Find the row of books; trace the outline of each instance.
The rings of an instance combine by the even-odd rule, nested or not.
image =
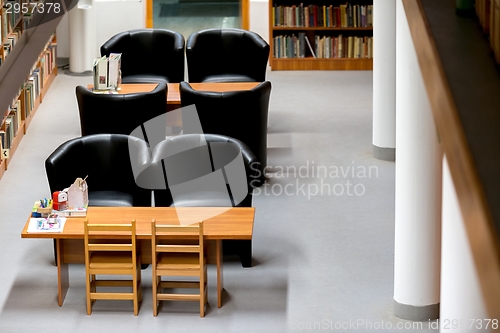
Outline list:
[[[5,135],[5,131],[0,129],[0,164],[6,158],[4,154],[4,149]]]
[[[10,149],[15,136],[16,136],[21,127],[23,119],[26,119],[29,115],[33,108],[36,100],[40,94],[42,84],[41,80],[40,69],[35,69],[26,82],[18,95],[12,103],[9,108],[8,114],[5,118],[3,128],[0,132],[1,142],[3,149]]]
[[[44,1],[31,1],[26,9],[26,13],[22,14],[24,11],[21,7],[16,7],[21,4],[21,0],[14,0],[10,1],[5,1],[4,8],[0,16],[0,30],[1,42],[5,43],[6,38],[13,32],[12,30],[20,31],[20,27],[18,25],[19,19],[23,14],[23,29],[27,29],[30,21],[33,17],[33,13],[35,12],[34,7],[43,2]]]
[[[475,4],[476,12],[480,22],[482,29],[485,34],[489,35],[489,39],[490,43],[496,62],[500,65],[500,0],[476,0]]]
[[[26,119],[29,116],[35,105],[36,101],[39,97],[44,83],[56,67],[56,50],[57,44],[53,43],[51,39],[40,56],[40,64],[38,68],[36,63],[30,76],[24,85],[24,113]]]
[[[272,8],[272,16],[273,24],[276,28],[280,26],[285,27],[351,27],[355,28],[364,27],[372,27],[373,23],[373,5],[353,5],[349,3],[338,6],[328,5],[306,5],[302,4],[289,6],[277,5]]]
[[[1,15],[0,14],[0,19],[1,41],[4,41],[7,36],[18,23],[20,19],[23,14],[21,8],[21,0],[10,0],[4,2],[4,8]]]
[[[44,51],[40,57],[40,64],[42,76],[42,82],[45,82],[50,75],[52,73],[56,66],[56,52],[57,44],[53,43],[49,43],[46,47]]]
[[[44,7],[43,0],[41,1],[36,1],[30,0],[30,2],[28,5],[28,9],[26,13],[24,13],[23,18],[23,28],[26,29],[28,28],[30,22],[33,17],[34,13],[38,12],[42,12],[42,11]]]
[[[17,28],[10,32],[4,40],[3,51],[3,59],[5,59],[11,51],[19,39],[21,35],[21,31],[20,28]]]
[[[43,83],[52,72],[56,66],[56,44],[51,42],[51,38],[45,49],[40,56],[39,62],[34,65],[30,75],[24,84],[20,89],[19,93],[12,103],[5,118],[3,128],[0,132],[2,142],[1,142],[3,149],[10,149],[15,136],[21,127],[22,121],[29,116],[35,105],[36,101],[39,97],[43,86]]]
[[[273,43],[274,47],[274,58],[303,58],[310,56],[317,58],[373,58],[373,37],[366,36],[362,37],[350,36],[346,37],[341,34],[337,36],[324,36],[314,35],[314,45],[312,45],[305,33],[300,33],[296,36],[295,34],[289,35],[282,35],[274,37]]]
[[[9,114],[5,117],[5,129],[0,131],[0,138],[3,149],[10,149],[13,141],[19,129],[22,122],[21,115],[21,101],[18,99],[10,108]]]
[[[491,7],[492,1],[490,0],[476,0],[475,5],[476,13],[478,17],[484,33],[489,34],[490,30],[490,25]]]
[[[4,2],[4,12],[6,12],[6,17],[8,25],[8,28],[13,29],[11,28],[15,27],[23,15],[22,8],[21,10],[21,5],[22,1],[20,0],[9,0]]]
[[[492,48],[494,52],[495,58],[498,64],[500,64],[500,0],[492,0],[491,7],[491,29],[492,33],[490,33],[490,43]]]
[[[26,119],[29,116],[35,105],[36,101],[39,97],[44,83],[56,67],[56,49],[57,45],[52,41],[54,36],[52,36],[39,57],[39,64],[34,65],[30,75],[24,85],[24,114]]]
[[[42,87],[42,76],[39,69],[37,67],[32,73],[24,85],[24,112],[25,120],[29,116],[35,105],[37,99],[39,98]]]

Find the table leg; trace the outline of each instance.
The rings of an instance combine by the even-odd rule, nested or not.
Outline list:
[[[222,307],[222,302],[223,280],[223,265],[222,244],[222,240],[217,240],[216,243],[216,254],[217,276],[217,288],[218,304],[218,308]]]
[[[63,262],[63,251],[64,253],[63,244],[63,239],[56,239],[56,250],[58,278],[58,302],[59,306],[62,306],[69,287],[69,279],[68,264]]]

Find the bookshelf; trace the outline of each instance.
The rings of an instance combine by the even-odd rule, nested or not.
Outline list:
[[[475,5],[476,13],[479,20],[480,25],[484,34],[488,36],[492,51],[496,61],[500,66],[500,0],[476,0]]]
[[[490,21],[491,30],[490,39],[491,44],[494,51],[495,58],[498,64],[500,64],[500,0],[491,0],[491,4],[490,11],[491,14]]]
[[[270,65],[272,70],[373,70],[373,0],[357,0],[353,2],[348,2],[341,0],[308,0],[304,2],[292,0],[269,0],[270,50]]]
[[[488,34],[489,34],[490,26],[490,14],[491,0],[477,0],[475,4],[476,9],[476,13],[480,21],[480,24],[483,30],[483,33]]]
[[[54,33],[52,34],[24,82],[12,98],[12,102],[7,110],[0,110],[0,145],[9,152],[5,158],[3,150],[0,155],[0,179],[7,169],[10,160],[14,155],[34,116],[44,96],[57,74],[56,57],[57,40]],[[35,6],[40,2],[23,0],[0,0],[0,33],[1,37],[0,44],[0,66],[7,58],[27,27],[32,17],[32,10],[23,15],[20,10],[17,11],[13,8],[22,8],[22,4],[26,3],[28,8]]]

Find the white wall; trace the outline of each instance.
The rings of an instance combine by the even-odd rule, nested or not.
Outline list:
[[[102,44],[116,33],[127,30],[145,27],[146,0],[97,0],[94,2],[95,8],[96,34],[95,39],[95,56],[99,56],[99,49]],[[58,57],[68,58],[70,53],[69,25],[68,14],[66,14],[58,26],[56,31],[58,43]]]
[[[146,0],[95,0],[96,12],[96,18],[97,34],[96,39],[97,50],[112,36],[120,32],[133,29],[144,28],[146,25]]]
[[[249,30],[253,31],[257,33],[265,40],[269,43],[269,8],[269,4],[268,0],[250,0],[249,7],[250,25]]]
[[[68,19],[69,15],[67,12],[63,17],[56,30],[57,40],[57,57],[62,58],[69,58],[69,24]]]

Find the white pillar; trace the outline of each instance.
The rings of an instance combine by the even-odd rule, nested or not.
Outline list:
[[[91,70],[94,58],[95,58],[95,45],[96,29],[94,8],[92,0],[80,0],[77,5],[69,11],[69,28],[70,36],[69,41],[70,61],[69,70],[73,73],[83,73]]]
[[[434,121],[402,2],[398,0],[396,7],[396,126],[396,178],[395,195],[396,199],[395,222],[394,314],[400,318],[412,320],[423,320],[434,319],[439,316],[439,305],[441,218],[441,180],[442,154]]]
[[[374,0],[373,5],[374,9],[373,14],[373,34],[374,38],[373,53],[373,131],[372,135],[373,152],[373,156],[378,159],[391,161],[395,161],[396,133],[396,0]]]
[[[479,280],[468,239],[456,192],[446,158],[443,159],[442,230],[441,300],[440,315],[440,332],[488,332],[495,327],[495,322],[487,322],[488,316],[483,298]],[[500,318],[497,318],[496,327],[498,328]],[[488,329],[485,328],[488,323]]]

